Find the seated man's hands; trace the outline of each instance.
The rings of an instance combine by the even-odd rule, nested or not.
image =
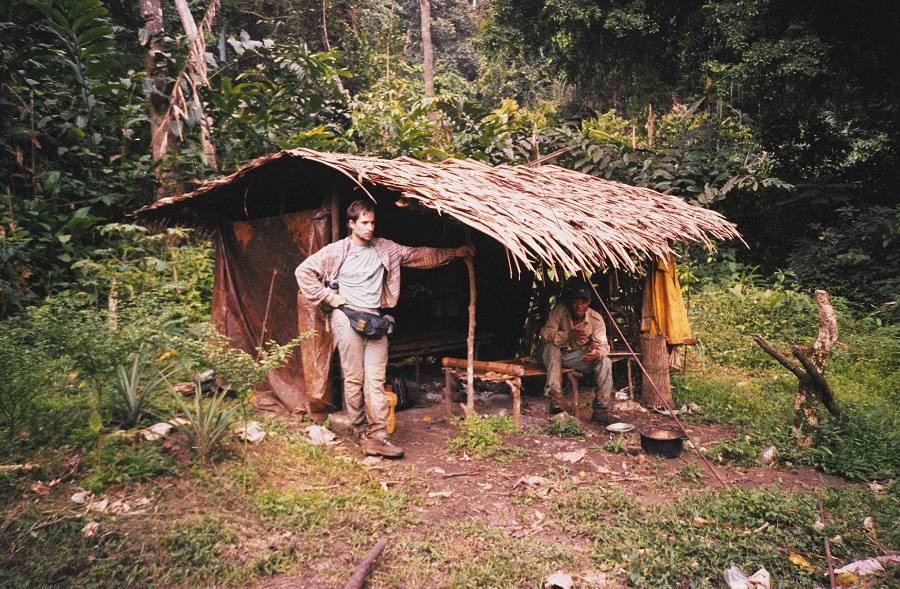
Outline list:
[[[590,335],[587,331],[586,326],[582,325],[575,325],[569,332],[569,341],[580,347],[585,346],[588,342],[590,338]]]
[[[601,349],[594,348],[583,355],[582,360],[587,361],[593,361],[598,360],[602,358],[606,355]]]

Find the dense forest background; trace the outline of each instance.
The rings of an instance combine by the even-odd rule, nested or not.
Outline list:
[[[823,287],[891,323],[900,286],[900,157],[900,10],[894,2],[711,0],[672,3],[659,0],[431,1],[431,31],[435,60],[435,94],[425,96],[419,1],[333,0],[189,2],[70,0],[16,0],[5,3],[0,16],[0,157],[2,161],[0,231],[0,314],[7,316],[64,288],[79,275],[79,262],[120,243],[121,231],[101,230],[163,194],[189,189],[208,177],[232,172],[244,161],[280,148],[298,147],[423,158],[470,157],[494,163],[521,163],[569,146],[559,163],[596,175],[651,187],[721,211],[738,224],[750,248],[726,246],[718,268],[756,276],[780,275],[804,288]],[[206,41],[195,60],[178,4],[188,6]],[[153,20],[153,6],[162,9],[162,21]]]

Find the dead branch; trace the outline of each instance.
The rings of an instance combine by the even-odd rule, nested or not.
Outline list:
[[[815,389],[821,401],[833,416],[839,416],[841,411],[834,398],[833,392],[822,374],[809,358],[803,353],[799,346],[792,346],[791,350],[794,356],[800,361],[809,376],[804,375],[804,378],[809,378],[815,386]]]
[[[793,374],[799,379],[803,379],[807,377],[801,367],[792,362],[777,350],[765,339],[759,335],[753,335],[752,337],[757,344],[767,353],[775,359],[785,368]]]
[[[366,578],[373,568],[376,561],[386,546],[387,542],[387,538],[383,536],[376,544],[365,556],[358,566],[354,574],[344,587],[344,589],[362,589]]]

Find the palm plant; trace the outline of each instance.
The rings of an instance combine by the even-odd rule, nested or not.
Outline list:
[[[195,390],[192,406],[178,398],[178,402],[186,417],[186,421],[178,420],[174,422],[175,429],[183,436],[184,440],[178,440],[181,444],[195,453],[201,462],[206,463],[213,451],[221,444],[231,425],[234,420],[234,415],[241,405],[236,405],[229,407],[223,403],[228,391],[224,389],[204,400],[199,383],[195,383]]]
[[[157,370],[156,374],[148,379],[144,379],[145,363],[144,365],[143,347],[135,353],[130,372],[122,365],[117,366],[116,396],[114,398],[113,412],[118,421],[127,427],[133,426],[145,411],[146,402],[152,393],[156,391],[161,384],[167,381],[168,377],[174,372],[174,368],[163,370]]]

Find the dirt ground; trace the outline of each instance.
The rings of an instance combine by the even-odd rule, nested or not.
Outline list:
[[[480,459],[448,450],[448,441],[459,432],[448,419],[443,402],[399,411],[394,441],[405,448],[406,454],[402,460],[365,459],[355,439],[345,438],[330,451],[356,458],[378,473],[384,484],[427,497],[423,503],[412,508],[427,528],[477,517],[514,539],[526,537],[582,553],[590,552],[583,538],[564,535],[552,523],[523,519],[521,506],[516,504],[527,485],[525,477],[546,476],[548,472],[562,472],[578,481],[579,486],[590,487],[600,482],[621,486],[638,502],[650,505],[668,502],[687,493],[701,493],[720,485],[695,451],[685,448],[680,458],[668,459],[651,456],[641,451],[638,431],[651,426],[676,428],[671,418],[652,412],[616,412],[617,419],[636,425],[635,432],[623,434],[627,450],[615,454],[604,448],[616,435],[591,422],[589,397],[576,412],[585,435],[584,439],[556,437],[541,432],[550,420],[546,400],[538,396],[523,396],[522,432],[505,437],[503,447],[515,449],[499,459]],[[746,488],[777,487],[783,490],[811,489],[822,486],[843,486],[848,483],[805,466],[787,470],[765,467],[740,468],[727,464],[716,464],[714,468],[725,484]],[[689,424],[686,428],[699,447],[708,447],[737,435],[735,429],[723,425]],[[317,573],[314,569],[309,576],[295,573],[265,580],[259,588],[316,586]],[[505,395],[493,395],[476,403],[476,411],[482,415],[510,414],[512,401]],[[573,464],[559,459],[556,454],[584,450],[585,456]],[[362,553],[344,555],[345,566],[354,566]],[[597,587],[621,587],[614,578]],[[462,415],[460,404],[453,404],[456,417]],[[435,578],[433,587],[443,587],[442,581]],[[693,473],[689,478],[682,476],[685,471]]]

